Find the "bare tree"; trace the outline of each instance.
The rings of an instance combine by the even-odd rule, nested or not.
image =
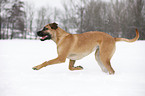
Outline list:
[[[25,13],[23,5],[24,5],[24,2],[22,2],[18,0],[14,0],[13,3],[12,7],[9,9],[9,15],[10,13],[9,19],[11,24],[10,25],[12,31],[11,34],[11,39],[15,37],[19,37],[17,38],[22,37],[23,39],[24,34],[23,36],[24,32],[25,25],[24,22],[25,24],[24,19]]]
[[[142,13],[143,11],[143,7],[145,7],[144,2],[144,0],[136,0],[134,3],[133,7],[134,9],[134,14],[135,18],[134,21],[135,19],[134,24],[136,27],[137,28],[140,30],[141,30],[140,37],[140,39],[144,39],[143,36],[145,36],[145,33],[143,31],[145,30],[142,30],[144,26],[143,26],[145,22],[144,23],[144,18]]]
[[[86,0],[79,0],[73,1],[75,0],[71,0],[68,2],[64,2],[63,6],[64,8],[65,13],[64,13],[62,18],[61,16],[61,23],[62,21],[65,26],[62,27],[67,31],[71,33],[75,33],[76,31],[80,33],[82,33],[83,22],[84,8]]]
[[[26,17],[25,15],[26,20],[25,23],[26,21],[26,33],[25,34],[29,34],[30,38],[29,36],[30,40],[32,37],[31,37],[33,33],[34,20],[35,8],[33,4],[28,4],[26,1],[25,6]],[[27,32],[28,32],[29,33],[27,33]]]
[[[55,20],[56,19],[55,15],[52,15],[51,11],[49,6],[45,7],[41,7],[37,12],[37,16],[35,20],[36,24],[35,27],[36,25],[35,29],[35,33],[36,32],[41,29],[44,25],[48,24],[52,19],[53,18]],[[53,16],[54,16],[54,17],[50,17]],[[36,37],[37,39],[37,34]]]
[[[70,12],[69,5],[68,7],[66,2],[63,3],[64,10],[64,14],[62,14],[61,18],[60,16],[60,21],[62,24],[61,25],[64,30],[68,32],[70,28],[68,27],[70,27],[69,24],[70,26],[69,22],[71,17],[70,16]]]
[[[84,17],[84,23],[83,27],[84,31],[83,29],[84,32],[89,31],[96,31],[94,30],[102,31],[102,26],[104,17],[102,20],[101,16],[102,10],[102,6],[103,2],[99,1],[95,1],[93,0],[89,2],[85,8]]]
[[[113,29],[114,27],[113,31],[115,36],[118,37],[122,37],[122,27],[121,29],[122,23],[125,23],[123,22],[122,22],[124,18],[124,14],[125,16],[124,12],[126,8],[125,5],[124,1],[122,0],[118,1],[120,0],[116,0],[114,3],[112,0],[111,4],[112,6],[112,10],[111,14],[113,14],[111,18],[112,18],[112,20],[114,23],[112,27]]]
[[[41,7],[38,11],[37,16],[38,16],[36,20],[36,25],[37,23],[36,27],[37,29],[35,30],[40,30],[46,23],[45,24],[46,20],[45,17],[46,19],[46,8],[45,7]]]
[[[0,0],[0,39],[5,38],[3,37],[2,36],[2,17],[3,19],[2,15],[2,11],[4,11],[5,6],[8,2],[8,0]],[[4,34],[4,33],[3,32],[3,34]]]

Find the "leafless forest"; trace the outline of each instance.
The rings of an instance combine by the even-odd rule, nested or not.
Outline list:
[[[0,0],[0,39],[13,39],[17,38],[22,39],[36,39],[37,37],[36,32],[40,30],[45,24],[54,22],[58,23],[61,28],[70,33],[81,33],[89,31],[102,31],[107,33],[113,36],[114,37],[119,37],[132,38],[135,36],[135,32],[134,32],[136,28],[139,30],[140,34],[140,40],[141,40],[145,39],[145,0],[108,0],[108,2],[107,2],[100,0],[66,0],[68,1],[63,3],[63,9],[57,8],[53,8],[49,6],[44,6],[38,9],[36,9],[34,4],[30,4],[27,2],[23,2],[20,0]]]

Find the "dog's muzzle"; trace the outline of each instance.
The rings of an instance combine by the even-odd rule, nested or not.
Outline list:
[[[42,41],[43,41],[51,39],[51,34],[47,33],[42,32],[44,31],[41,31],[37,32],[37,35],[43,38],[39,39]]]

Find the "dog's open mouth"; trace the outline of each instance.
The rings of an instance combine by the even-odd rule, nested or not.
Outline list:
[[[37,35],[41,37],[40,40],[43,41],[51,39],[51,34],[43,32],[44,31],[41,31],[37,32]]]
[[[42,37],[39,39],[42,41],[48,40],[46,39],[51,39],[51,35],[46,35]]]
[[[46,39],[48,36],[46,36],[48,35],[44,36],[40,39],[42,40]]]

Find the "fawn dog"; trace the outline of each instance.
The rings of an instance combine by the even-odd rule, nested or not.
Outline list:
[[[134,41],[138,40],[139,36],[139,33],[137,29],[136,30],[136,37],[132,39],[119,38],[115,38],[106,33],[97,31],[93,31],[87,32],[80,34],[72,34],[68,33],[59,27],[58,28],[58,24],[54,23],[49,23],[51,24],[47,24],[41,31],[37,32],[37,35],[43,38],[39,39],[42,41],[46,40],[51,39],[57,44],[57,49],[58,57],[52,60],[48,61],[45,62],[37,66],[33,67],[34,70],[38,70],[42,68],[42,67],[46,67],[48,65],[56,64],[65,62],[66,58],[70,59],[69,65],[69,69],[72,70],[81,70],[84,68],[81,66],[74,66],[75,61],[80,59],[90,54],[91,52],[96,51],[95,54],[96,61],[97,61],[102,70],[103,71],[107,73],[108,71],[110,75],[111,74],[114,74],[115,72],[111,66],[110,60],[113,55],[115,51],[115,42],[118,41],[134,42]]]

